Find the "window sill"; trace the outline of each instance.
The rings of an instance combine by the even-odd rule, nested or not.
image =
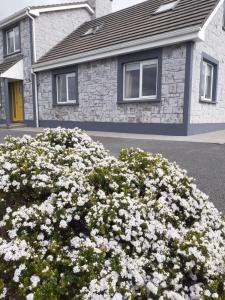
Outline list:
[[[121,100],[117,101],[117,104],[138,104],[136,103],[141,104],[147,103],[150,104],[159,103],[162,101],[158,99],[142,99],[140,100]]]
[[[214,105],[218,104],[217,103],[217,102],[212,100],[208,100],[200,99],[199,102],[202,103]]]
[[[8,53],[5,53],[4,58],[7,58],[12,56],[17,55],[21,53],[21,50],[19,50],[17,51],[12,53],[6,54]]]
[[[63,104],[59,103],[55,103],[54,102],[53,107],[57,107],[72,106],[79,106],[79,103],[77,102],[73,102],[75,103],[61,103]]]

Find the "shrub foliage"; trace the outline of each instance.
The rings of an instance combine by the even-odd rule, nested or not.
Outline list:
[[[95,142],[79,129],[67,130],[58,128],[54,130],[47,130],[33,138],[25,136],[21,139],[9,137],[0,147],[0,293],[1,299],[76,300],[128,300],[151,299],[155,300],[216,299],[225,300],[225,219],[209,201],[206,195],[199,191],[191,178],[174,163],[170,163],[160,155],[154,155],[138,150],[122,150],[118,159],[111,157],[101,144]]]

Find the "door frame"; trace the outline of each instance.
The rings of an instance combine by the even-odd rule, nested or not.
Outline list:
[[[21,80],[12,80],[14,81],[9,81],[8,86],[9,84],[9,101],[10,117],[10,121],[13,123],[23,123],[24,121],[25,114],[24,113],[24,92],[23,81]],[[22,120],[18,121],[14,121],[13,118],[13,103],[12,92],[13,84],[16,83],[20,83],[21,88],[22,104],[22,112],[23,116]]]

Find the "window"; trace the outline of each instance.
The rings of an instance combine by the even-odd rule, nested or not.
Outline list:
[[[101,30],[104,25],[103,23],[102,23],[98,25],[94,25],[96,26],[90,28],[83,33],[82,36],[86,36],[90,35],[95,34],[99,31]]]
[[[19,26],[17,26],[7,31],[6,32],[6,49],[7,55],[12,54],[16,52],[20,51],[20,33]]]
[[[57,98],[57,102],[58,104],[75,103],[77,100],[77,88],[76,77],[76,73],[74,72],[75,73],[62,74],[56,75],[56,82]]]
[[[202,86],[201,96],[203,100],[207,100],[211,101],[212,100],[213,82],[213,65],[204,61],[203,64],[202,77],[203,81]]]
[[[124,100],[128,100],[155,99],[157,98],[157,92],[158,70],[158,62],[157,58],[152,60],[149,60],[124,64],[124,89],[123,96]]]
[[[210,102],[216,102],[217,91],[218,63],[217,61],[205,54],[203,54],[202,60],[201,75],[200,96],[200,100]]]
[[[161,13],[171,10],[175,9],[179,1],[175,1],[165,4],[161,5],[156,11],[155,14]]]
[[[222,27],[224,31],[225,29],[225,3],[224,1],[223,8],[223,26]]]

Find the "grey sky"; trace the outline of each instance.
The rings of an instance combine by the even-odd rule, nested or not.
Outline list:
[[[49,4],[55,3],[72,2],[73,0],[24,0],[0,0],[1,1],[0,8],[0,19],[2,19],[15,12],[29,5]],[[143,1],[145,0],[114,0],[113,7],[113,11],[118,10],[135,4]]]

